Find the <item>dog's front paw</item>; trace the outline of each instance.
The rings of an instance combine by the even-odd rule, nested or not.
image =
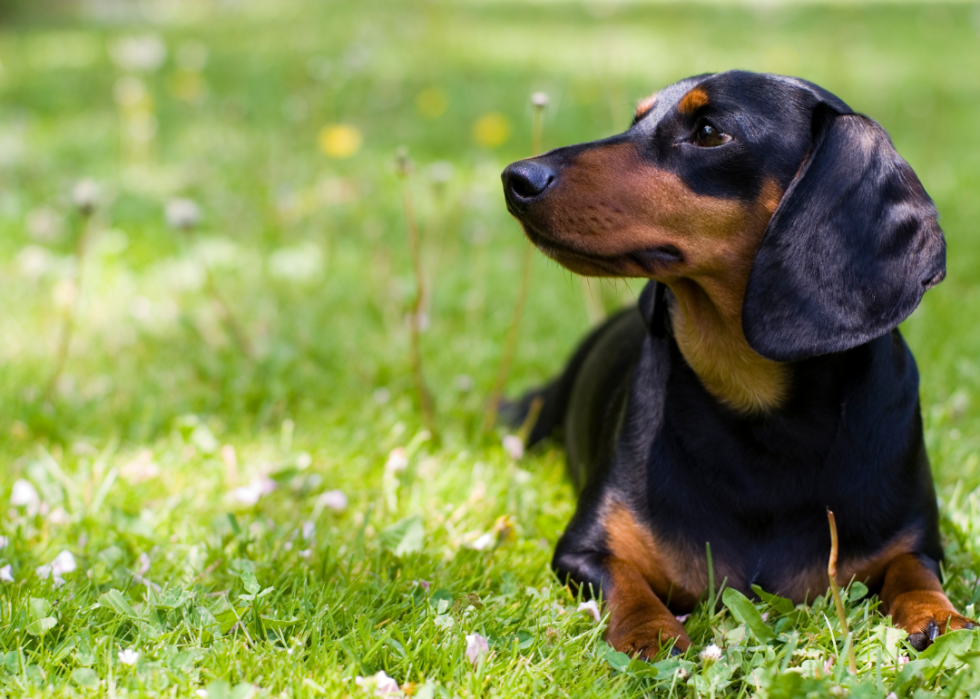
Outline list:
[[[691,642],[682,625],[672,617],[669,621],[658,619],[646,620],[635,624],[623,623],[611,625],[607,635],[607,640],[617,651],[646,660],[652,660],[663,648],[673,644],[670,653],[674,655],[681,655],[690,647]]]
[[[892,604],[891,613],[893,624],[909,633],[908,642],[916,650],[921,651],[928,647],[940,635],[948,631],[977,628],[978,623],[957,613],[943,593],[932,591],[914,591],[899,596]]]

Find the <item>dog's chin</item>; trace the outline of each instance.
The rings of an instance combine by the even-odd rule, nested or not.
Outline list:
[[[564,267],[577,274],[594,277],[630,277],[655,278],[667,275],[683,261],[683,254],[676,246],[668,244],[643,248],[632,251],[605,255],[582,251],[571,245],[557,241],[544,235],[525,224],[524,229],[529,239],[541,252]]]

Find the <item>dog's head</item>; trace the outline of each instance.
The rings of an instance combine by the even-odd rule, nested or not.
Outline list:
[[[574,272],[594,276],[648,277],[670,284],[683,279],[706,285],[720,281],[743,285],[742,327],[751,348],[767,358],[784,361],[849,349],[893,329],[916,308],[924,292],[945,276],[945,244],[934,205],[909,165],[898,155],[884,129],[825,90],[796,78],[733,71],[685,79],[640,102],[632,126],[623,134],[595,142],[563,148],[512,164],[502,173],[508,208],[521,222],[530,240],[549,256]]]

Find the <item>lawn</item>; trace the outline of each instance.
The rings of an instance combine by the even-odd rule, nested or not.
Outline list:
[[[980,12],[971,4],[745,5],[450,0],[92,2],[0,5],[0,511],[0,626],[0,696],[357,697],[385,692],[384,671],[410,696],[900,696],[969,696],[980,684],[980,636],[962,631],[921,655],[905,646],[857,584],[847,594],[859,672],[852,677],[832,601],[796,608],[779,601],[699,610],[685,622],[695,648],[684,657],[645,664],[610,651],[595,620],[549,572],[550,551],[575,505],[558,449],[546,449],[515,460],[481,424],[516,301],[525,242],[503,205],[498,172],[531,150],[532,92],[549,94],[542,134],[545,148],[597,138],[626,128],[634,101],[685,75],[737,67],[799,75],[826,87],[883,124],[938,204],[949,246],[949,275],[902,328],[919,362],[927,437],[941,502],[948,593],[972,617],[980,597],[980,363],[980,197]],[[638,283],[582,282],[538,255],[508,387],[512,394],[553,374],[590,323],[635,296]],[[437,436],[425,430],[412,379],[408,321],[416,287],[406,234],[405,195],[419,227],[427,292],[423,302],[422,363],[436,406]],[[414,163],[406,177],[395,166],[402,146]],[[717,661],[698,654],[712,642],[722,649]]]

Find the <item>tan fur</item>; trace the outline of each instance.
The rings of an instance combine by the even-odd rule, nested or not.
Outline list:
[[[686,94],[678,103],[677,109],[682,114],[692,114],[698,109],[709,103],[709,97],[702,87],[695,87]]]
[[[598,276],[650,276],[646,269],[622,255],[660,245],[672,245],[682,252],[684,260],[654,277],[668,285],[678,302],[670,309],[675,336],[682,352],[709,392],[728,406],[743,413],[756,413],[780,407],[789,388],[787,368],[754,352],[745,340],[741,323],[742,301],[755,251],[782,194],[774,183],[766,183],[758,199],[748,207],[739,201],[698,195],[689,190],[677,175],[649,165],[639,155],[634,144],[626,143],[584,151],[564,173],[560,187],[551,195],[552,209],[545,222],[549,238],[561,244],[561,249],[549,249],[547,241],[536,241],[544,252],[579,274]]]
[[[602,521],[607,535],[607,544],[613,556],[632,565],[643,577],[647,583],[661,600],[669,600],[672,610],[692,610],[701,593],[707,586],[706,562],[703,556],[692,556],[655,539],[649,528],[638,523],[627,507],[617,502],[609,502]]]
[[[911,635],[925,632],[930,622],[934,622],[942,632],[975,627],[976,622],[959,614],[943,592],[941,583],[933,572],[925,567],[914,553],[905,553],[894,558],[889,562],[884,573],[884,582],[880,594],[884,613],[890,615],[894,624]]]
[[[862,582],[873,588],[881,584],[888,566],[899,556],[914,550],[920,536],[917,531],[903,533],[897,536],[878,554],[861,558],[845,559],[838,564],[838,580],[843,586],[854,580]],[[777,590],[773,591],[798,603],[812,601],[816,596],[825,594],[829,584],[826,564],[822,563],[791,578]]]
[[[658,93],[654,93],[638,102],[634,115],[634,119],[638,120],[645,116],[653,107],[657,101]]]

